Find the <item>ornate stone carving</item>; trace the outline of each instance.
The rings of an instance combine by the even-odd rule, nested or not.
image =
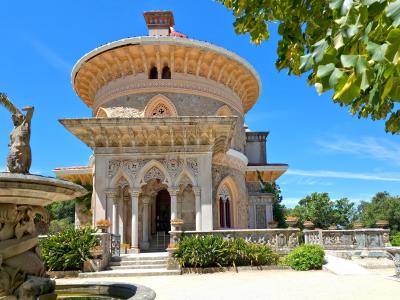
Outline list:
[[[45,268],[40,256],[40,251],[37,246],[37,242],[34,219],[37,214],[41,215],[44,222],[48,222],[49,218],[48,214],[43,207],[26,205],[4,204],[0,204],[0,298],[5,297],[12,294],[21,296],[27,293],[32,292],[27,285],[27,275],[37,276],[41,277],[45,275]],[[49,279],[43,279],[41,282],[49,283]],[[19,299],[35,299],[26,296]]]
[[[195,176],[197,177],[199,173],[199,167],[197,158],[187,158],[186,161],[187,167],[191,170],[194,175]]]
[[[175,180],[177,176],[181,173],[182,169],[183,169],[184,161],[183,159],[162,159],[160,161],[166,169],[170,176],[172,180]]]
[[[165,176],[161,170],[155,166],[151,167],[146,173],[143,178],[145,182],[147,182],[152,179],[159,179],[162,183],[165,179]]]
[[[230,199],[231,199],[230,191],[229,190],[227,186],[225,185],[223,185],[219,191],[218,194],[218,198],[220,198],[225,201],[226,201]]]
[[[116,118],[114,117],[123,118],[136,118],[143,117],[143,111],[130,107],[125,107],[119,106],[117,107],[100,108],[96,116],[97,117],[103,117]]]

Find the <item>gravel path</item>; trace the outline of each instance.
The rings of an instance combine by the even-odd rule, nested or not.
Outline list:
[[[175,276],[142,277],[130,278],[105,278],[100,280],[143,284],[153,289],[157,294],[157,300],[232,300],[244,299],[248,300],[275,299],[319,299],[345,300],[360,299],[377,299],[381,300],[388,299],[400,299],[400,282],[386,279],[385,277],[393,275],[394,269],[386,269],[384,270],[371,270],[368,274],[350,275],[337,275],[324,271],[299,272],[287,270],[249,271],[217,273],[200,275],[194,274]],[[58,279],[59,283],[64,282],[95,281],[97,280],[65,279]]]

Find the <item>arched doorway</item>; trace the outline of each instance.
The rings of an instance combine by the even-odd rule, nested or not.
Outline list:
[[[157,193],[156,198],[156,231],[159,232],[163,232],[168,233],[171,229],[170,223],[171,213],[171,200],[169,192],[165,189],[162,189]]]

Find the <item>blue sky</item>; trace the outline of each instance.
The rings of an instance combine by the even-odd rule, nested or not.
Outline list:
[[[278,37],[276,33],[277,25],[271,24],[271,39],[259,47],[250,44],[248,36],[237,36],[234,32],[232,14],[221,5],[210,0],[187,1],[183,0],[119,1],[92,0],[82,1],[43,1],[1,1],[0,36],[2,41],[0,51],[0,90],[7,93],[18,106],[35,105],[32,139],[33,163],[31,172],[51,176],[53,167],[86,165],[91,151],[56,121],[61,118],[90,116],[90,111],[74,92],[70,83],[70,73],[74,64],[81,56],[102,44],[130,36],[146,35],[147,31],[142,15],[143,11],[161,9],[174,11],[176,30],[184,32],[192,38],[207,41],[226,48],[247,59],[258,72],[263,83],[263,90],[259,101],[246,116],[246,122],[253,131],[269,131],[267,159],[271,163],[289,163],[289,171],[278,180],[283,192],[284,202],[287,206],[293,206],[301,198],[312,192],[329,192],[332,198],[347,197],[354,201],[369,200],[376,192],[385,190],[396,195],[400,194],[400,137],[384,133],[384,121],[358,120],[345,109],[333,103],[329,94],[318,95],[313,87],[307,86],[305,77],[288,76],[285,71],[279,73],[274,66]],[[0,107],[0,170],[4,168],[7,153],[8,135],[12,127],[10,114]]]

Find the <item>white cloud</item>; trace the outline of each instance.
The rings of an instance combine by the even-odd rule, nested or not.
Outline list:
[[[389,181],[400,182],[400,173],[380,173],[374,172],[368,173],[346,172],[335,171],[323,170],[307,170],[293,169],[289,169],[286,173],[287,175],[300,176],[312,177],[327,178],[352,179],[364,180],[377,181]]]
[[[30,42],[32,46],[39,55],[51,65],[55,68],[63,72],[67,72],[69,75],[71,71],[73,66],[52,49],[47,46],[38,40],[31,38],[27,38],[29,42]]]
[[[337,137],[333,140],[329,141],[325,140],[320,140],[316,143],[322,147],[322,148],[333,152],[350,153],[369,158],[377,160],[390,162],[400,166],[400,144],[387,139],[382,138],[368,137],[363,137],[357,140],[351,139],[352,140],[342,137]]]

